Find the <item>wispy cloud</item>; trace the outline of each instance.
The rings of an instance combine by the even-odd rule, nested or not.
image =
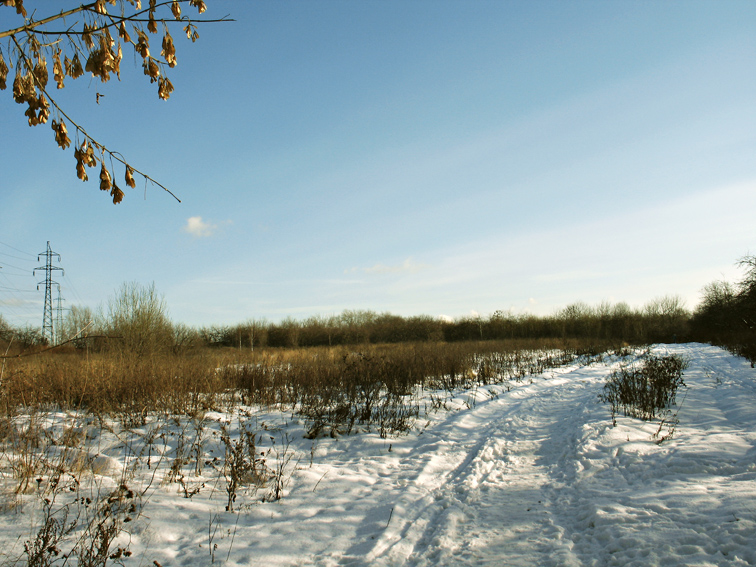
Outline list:
[[[203,220],[201,216],[195,216],[187,219],[187,223],[182,230],[187,233],[188,233],[197,238],[204,237],[209,237],[216,233],[221,226],[231,224],[231,221],[225,221],[221,223],[214,223]]]
[[[396,265],[386,265],[378,263],[371,267],[359,268],[353,268],[344,271],[347,273],[362,272],[368,274],[387,274],[410,273],[416,273],[425,269],[430,268],[430,265],[415,262],[410,256],[402,264]]]

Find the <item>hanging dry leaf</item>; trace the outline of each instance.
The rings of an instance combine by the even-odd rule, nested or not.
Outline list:
[[[134,28],[138,35],[138,40],[135,46],[135,50],[145,59],[149,57],[149,40],[147,35],[142,31],[135,27]]]
[[[82,34],[82,40],[90,50],[94,47],[94,42],[92,38],[92,33],[94,29],[96,29],[94,25],[90,26],[88,24],[84,24]]]
[[[167,100],[170,96],[174,89],[172,84],[169,79],[165,78],[160,78],[158,82],[159,82],[159,87],[158,92],[159,98],[163,100]]]
[[[13,89],[13,94],[15,102],[21,104],[30,100],[36,100],[36,93],[34,87],[34,80],[31,73],[28,70],[25,74],[21,74],[18,69],[14,80]]]
[[[100,181],[100,190],[107,191],[111,190],[111,176],[104,164],[104,162],[101,162]]]
[[[116,55],[113,61],[113,70],[116,74],[120,81],[120,63],[122,59],[122,50],[120,42],[119,42]]]
[[[74,56],[72,60],[69,60],[67,56],[65,57],[64,62],[66,73],[69,76],[73,79],[76,79],[85,73],[84,72],[77,52]]]
[[[122,21],[119,27],[119,37],[125,41],[126,42],[131,42],[131,40],[125,26],[125,22]]]
[[[206,6],[204,1],[202,0],[190,0],[190,4],[198,9],[198,13],[202,14],[206,10]]]
[[[172,38],[166,27],[165,34],[162,43],[162,49],[161,54],[164,58],[166,62],[171,68],[175,67],[177,63],[175,55],[175,49]]]
[[[41,124],[46,123],[50,113],[49,110],[49,104],[43,94],[38,97],[28,100],[28,107],[24,114],[28,117],[29,126],[35,126]]]
[[[127,185],[132,188],[135,188],[135,181],[133,177],[133,168],[126,164],[126,168],[125,179]]]
[[[199,37],[196,26],[190,23],[183,27],[188,39],[191,39],[192,42],[195,42]]]
[[[26,19],[27,13],[23,5],[23,0],[4,0],[4,5],[11,7],[15,7],[17,14],[21,15]]]
[[[85,169],[84,162],[86,155],[85,151],[83,149],[85,145],[84,143],[81,148],[76,148],[74,151],[74,156],[77,162],[76,167],[77,177],[83,181],[87,181],[88,177]]]
[[[94,154],[95,147],[91,144],[87,143],[85,158],[85,164],[90,167],[95,167],[97,163],[97,160]]]
[[[46,87],[49,78],[46,59],[42,57],[38,59],[36,64],[34,68],[34,77],[38,85],[43,89]]]
[[[58,145],[63,149],[67,149],[70,145],[71,141],[67,134],[67,129],[63,121],[58,122],[54,119],[51,126],[55,134],[55,139]]]
[[[113,199],[113,204],[118,204],[123,200],[124,194],[122,190],[114,183],[111,191],[111,195]]]
[[[151,83],[156,81],[160,75],[160,71],[158,66],[154,59],[150,58],[145,60],[143,64],[144,74],[150,77],[150,81]]]
[[[150,33],[157,33],[157,26],[155,18],[155,14],[154,9],[150,9],[147,28]]]
[[[57,89],[61,89],[64,88],[64,79],[65,75],[61,61],[60,57],[61,53],[60,47],[55,52],[53,58],[53,70],[54,78],[57,84]]]
[[[4,90],[7,88],[6,81],[9,70],[4,60],[1,51],[0,53],[0,90]]]
[[[171,6],[171,11],[175,19],[180,19],[181,15],[181,9],[180,4],[177,0],[173,0]]]

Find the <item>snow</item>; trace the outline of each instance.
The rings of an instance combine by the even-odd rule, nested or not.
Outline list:
[[[260,486],[251,482],[240,488],[232,511],[227,511],[227,482],[218,464],[225,454],[220,439],[221,424],[234,436],[239,434],[240,416],[218,411],[161,425],[157,420],[140,427],[109,432],[81,424],[81,416],[64,413],[49,416],[46,427],[63,431],[75,421],[89,435],[74,451],[58,445],[47,450],[49,460],[60,454],[87,472],[91,490],[109,490],[125,482],[140,495],[140,513],[125,525],[117,543],[133,552],[124,565],[187,565],[452,566],[482,565],[603,566],[617,565],[672,566],[756,565],[756,371],[746,362],[708,344],[655,345],[656,354],[679,354],[690,362],[666,425],[619,416],[613,428],[609,407],[597,400],[606,378],[621,362],[617,357],[575,362],[516,383],[488,386],[457,393],[442,410],[423,415],[409,434],[383,439],[375,431],[305,440],[303,422],[294,415],[247,407],[245,420],[257,431],[258,454],[270,471],[282,470],[283,499],[271,501],[275,478]],[[32,485],[30,493],[16,496],[6,490],[0,512],[0,560],[6,565],[23,556],[24,543],[34,537],[39,525],[41,487]],[[188,459],[180,472],[184,482],[170,482],[166,464],[179,453]],[[202,446],[202,472],[197,471],[192,449]]]

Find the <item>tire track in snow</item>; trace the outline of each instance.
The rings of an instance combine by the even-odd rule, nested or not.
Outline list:
[[[579,410],[595,399],[598,385],[588,375],[606,376],[606,367],[591,371],[582,366],[566,369],[549,380],[539,377],[495,399],[480,403],[472,410],[453,414],[425,434],[433,437],[419,450],[418,467],[412,483],[395,504],[392,518],[369,554],[357,563],[345,561],[341,564],[434,566],[477,563],[482,564],[532,565],[534,555],[539,556],[539,565],[568,565],[575,562],[570,553],[571,542],[563,542],[561,528],[554,523],[547,491],[553,466],[573,452],[583,418]],[[570,372],[580,370],[579,379],[572,379]]]

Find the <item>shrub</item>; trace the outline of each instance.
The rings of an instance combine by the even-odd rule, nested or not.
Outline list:
[[[172,325],[167,315],[167,310],[164,299],[158,295],[154,285],[144,286],[136,282],[123,283],[108,304],[108,308],[106,325],[110,335],[120,337],[120,341],[112,342],[125,352],[139,356],[144,356],[167,351],[173,346],[174,341]]]
[[[621,409],[624,415],[648,421],[654,419],[659,411],[674,405],[678,387],[685,386],[682,376],[683,370],[687,367],[687,363],[680,355],[669,355],[665,356],[645,355],[640,365],[622,365],[610,375],[599,398],[603,402],[611,404],[612,421],[616,426],[616,415]]]

